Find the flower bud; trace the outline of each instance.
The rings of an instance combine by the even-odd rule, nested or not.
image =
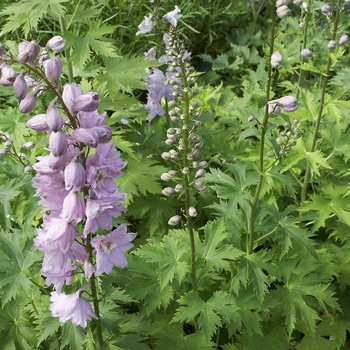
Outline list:
[[[171,153],[169,152],[163,152],[161,155],[161,157],[165,160],[171,160],[172,158]]]
[[[34,40],[30,42],[30,43],[26,41],[22,42],[18,45],[18,53],[17,60],[22,63],[30,63],[34,61],[38,55],[40,51],[40,47],[38,43]]]
[[[172,217],[171,217],[168,222],[169,225],[174,226],[178,225],[181,220],[182,219],[180,215],[176,215]]]
[[[56,84],[60,77],[62,73],[62,63],[60,59],[54,56],[49,59],[44,61],[45,74],[48,79],[53,83]]]
[[[305,58],[310,58],[314,56],[313,52],[311,50],[307,49],[303,49],[301,52],[301,56]]]
[[[302,0],[294,0],[294,4],[298,6],[300,6],[302,4]]]
[[[65,166],[68,159],[68,152],[66,152],[61,156],[55,156],[51,153],[50,153],[48,162],[48,166],[53,170],[57,170],[58,171],[62,170],[64,166]]]
[[[27,165],[24,170],[24,171],[26,174],[30,174],[33,170],[32,166],[31,165]]]
[[[338,44],[340,45],[344,45],[344,44],[348,43],[349,39],[348,35],[343,35],[339,40]]]
[[[302,9],[302,10],[307,11],[308,10],[308,6],[307,2],[304,1],[304,3],[303,1],[301,5]]]
[[[288,5],[290,1],[291,0],[277,0],[276,4],[276,8],[280,7],[284,5]]]
[[[283,66],[283,58],[281,54],[279,52],[275,51],[271,56],[271,64],[272,68],[277,69],[281,69]],[[254,118],[250,120],[248,118],[248,121],[251,121],[255,118],[253,117],[248,117],[250,118]]]
[[[66,190],[72,190],[77,191],[77,192],[81,190],[85,183],[86,175],[85,169],[83,167],[80,161],[76,158],[74,158],[66,167],[64,171],[65,186]]]
[[[192,207],[189,207],[188,211],[188,215],[191,217],[195,217],[197,216],[197,212],[195,208],[191,206]]]
[[[72,133],[72,137],[73,137],[78,141],[83,143],[88,146],[93,148],[97,147],[98,143],[98,133],[92,128],[76,128]]]
[[[268,153],[267,151],[267,157],[270,158],[275,158],[275,153],[273,151],[269,151]]]
[[[160,177],[161,179],[162,180],[167,182],[170,181],[171,178],[169,177],[168,173],[162,173]]]
[[[68,145],[67,135],[64,132],[60,131],[56,131],[58,132],[53,132],[50,134],[49,143],[49,149],[52,154],[56,157],[62,156],[66,152]]]
[[[206,161],[202,161],[198,163],[199,168],[202,168],[203,169],[208,167],[208,163]]]
[[[175,193],[175,189],[170,187],[167,187],[163,189],[162,192],[165,196],[170,196],[174,194]]]
[[[326,4],[327,5],[323,5],[321,8],[321,11],[323,15],[327,16],[331,16],[332,12],[332,9],[330,5]]]
[[[2,76],[0,79],[0,84],[3,86],[8,87],[13,86],[13,82],[10,81],[6,79]]]
[[[294,112],[298,107],[298,103],[297,99],[293,96],[285,96],[281,98],[273,101],[271,102],[277,102],[277,104],[281,107],[287,112]]]
[[[182,174],[186,175],[190,173],[189,167],[184,167],[182,170]]]
[[[175,187],[175,192],[177,192],[177,193],[182,191],[184,189],[184,185],[182,184],[177,184]]]
[[[81,89],[74,83],[70,83],[72,84],[65,84],[63,89],[62,98],[69,111],[73,114],[74,114],[73,107],[74,102],[77,97],[78,96],[83,94]]]
[[[329,44],[327,45],[329,50],[331,50],[335,48],[336,46],[336,42],[335,40],[331,40],[327,43]]]
[[[80,197],[78,193],[74,191],[70,191],[70,192],[65,198],[63,202],[63,208],[60,217],[67,222],[72,222],[72,220],[74,224],[78,223],[83,220],[83,219],[85,215],[85,205],[84,200]]]
[[[35,146],[34,142],[27,142],[23,144],[20,148],[26,150],[30,150],[34,148]]]
[[[21,71],[21,72],[16,78],[13,85],[14,89],[14,94],[17,99],[22,100],[24,99],[28,92],[28,87],[26,81],[23,76],[24,76],[24,70]]]
[[[204,169],[200,169],[196,172],[195,177],[195,179],[199,178],[204,176],[206,172]]]
[[[88,112],[92,112],[96,110],[100,101],[100,95],[94,92],[90,92],[76,97],[73,104],[73,110],[76,112],[81,111]]]
[[[17,74],[13,67],[7,64],[2,64],[1,67],[1,74],[3,78],[11,82],[14,82],[17,76]]]
[[[299,23],[299,28],[302,29],[305,27],[305,22],[303,21]]]
[[[53,51],[57,53],[58,53],[62,52],[65,48],[66,44],[66,40],[65,40],[60,36],[55,36],[48,41],[46,46],[50,48]]]
[[[0,56],[1,56],[5,55],[6,51],[6,50],[5,46],[1,43],[0,44]]]
[[[37,41],[33,40],[28,44],[27,50],[31,53],[32,57],[32,61],[34,61],[36,59],[40,52],[40,46]]]
[[[52,100],[48,107],[46,112],[46,116],[47,124],[50,129],[55,132],[60,131],[64,123],[63,119],[59,110],[55,105],[58,99],[57,97],[53,100]]]
[[[283,5],[279,7],[276,10],[276,12],[277,16],[281,19],[285,18],[289,16],[291,12],[289,8],[287,7],[289,6]]]
[[[110,127],[105,125],[101,126],[97,126],[92,128],[97,134],[98,143],[107,143],[111,140],[112,136],[112,131]]]
[[[275,116],[281,112],[281,108],[275,103],[270,103],[272,102],[271,100],[268,104],[268,115],[269,113],[270,117],[274,117]]]
[[[44,131],[48,131],[49,129],[47,122],[47,119],[45,114],[38,114],[40,115],[36,115],[29,120],[27,121],[26,126],[34,130],[44,132]]]
[[[33,111],[35,109],[37,101],[37,95],[39,91],[38,89],[38,91],[34,91],[27,94],[23,100],[22,99],[19,105],[19,109],[21,113],[29,113]]]

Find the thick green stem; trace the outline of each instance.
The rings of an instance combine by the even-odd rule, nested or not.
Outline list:
[[[261,125],[260,149],[259,160],[259,175],[258,182],[253,201],[251,205],[251,210],[249,222],[249,233],[247,236],[247,254],[251,254],[253,252],[255,237],[255,217],[256,209],[259,198],[264,176],[264,170],[265,138],[269,114],[268,107],[268,102],[270,99],[270,95],[272,75],[271,57],[274,51],[275,29],[275,25],[276,13],[273,7],[272,12],[272,24],[271,31],[270,48],[270,52],[268,66],[268,75],[266,89],[266,100],[265,113],[263,121]]]
[[[314,125],[312,142],[310,152],[314,152],[316,148],[317,138],[323,112],[325,98],[330,69],[332,61],[331,57],[329,55],[328,58],[326,67],[325,74],[322,78],[321,92],[320,103],[316,120]],[[309,166],[307,166],[305,174],[304,181],[301,193],[301,203],[303,203],[306,199],[308,187],[309,183],[311,179],[311,170]],[[335,40],[337,32],[340,12],[342,7],[342,1],[338,0],[338,5],[335,19],[334,24],[332,36],[332,40]]]
[[[102,330],[101,320],[100,319],[99,302],[97,290],[97,282],[95,274],[92,274],[90,281],[91,292],[93,301],[94,310],[97,317],[95,321],[97,336],[99,347],[102,347],[104,343],[103,339]],[[89,234],[87,238],[87,245],[86,243],[87,250],[89,255],[90,263],[92,263],[92,259],[93,251],[91,243],[92,234]]]

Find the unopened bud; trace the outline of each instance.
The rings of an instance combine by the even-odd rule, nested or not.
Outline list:
[[[323,5],[321,8],[321,11],[323,15],[327,16],[331,16],[332,12],[332,9],[330,5],[326,4],[327,5]]]
[[[195,179],[199,178],[204,176],[206,172],[204,169],[200,169],[196,172],[195,177]]]
[[[167,187],[163,189],[162,192],[165,196],[170,196],[174,194],[175,193],[175,189],[170,187]]]
[[[336,41],[334,40],[330,40],[328,43],[328,49],[331,50],[335,48],[336,46]]]
[[[54,56],[49,59],[44,61],[45,73],[46,77],[53,83],[56,84],[60,77],[62,73],[62,63],[60,59]]]
[[[269,104],[276,104],[281,107],[287,112],[294,112],[298,107],[298,103],[297,99],[293,96],[284,96],[282,98],[270,101]]]
[[[17,74],[13,67],[7,64],[2,64],[1,68],[1,72],[2,78],[3,78],[11,82],[14,82],[17,76]]]
[[[58,99],[57,97],[53,100],[52,100],[47,109],[46,114],[47,124],[50,129],[55,132],[59,131],[62,127],[64,122],[60,112],[58,108],[55,105]]]
[[[169,225],[174,226],[178,225],[181,220],[182,219],[180,215],[176,215],[172,217],[171,217],[168,222]]]
[[[314,56],[313,52],[311,50],[307,49],[303,49],[301,52],[301,56],[305,58],[310,58]]]
[[[289,16],[291,12],[289,8],[287,7],[289,6],[283,5],[279,7],[276,10],[276,12],[277,16],[281,19],[285,18]]]
[[[27,165],[24,169],[24,171],[26,174],[30,174],[33,170],[32,166],[31,165]]]
[[[29,120],[27,121],[26,126],[30,128],[37,131],[45,131],[49,130],[48,124],[47,123],[47,119],[45,114],[38,114],[40,115],[36,115]]]
[[[67,135],[63,132],[61,131],[57,131],[59,132],[53,132],[50,134],[49,143],[49,149],[52,154],[56,157],[58,157],[62,156],[66,152],[68,145]]]
[[[66,40],[65,40],[60,36],[55,36],[48,41],[46,46],[50,48],[53,51],[57,53],[58,53],[62,52],[65,48],[66,44]]]
[[[26,150],[30,150],[34,148],[35,146],[34,142],[27,142],[23,144],[20,148]]]
[[[348,35],[343,35],[339,40],[338,44],[340,45],[344,45],[344,44],[348,43],[349,39]]]
[[[22,100],[21,101],[19,105],[19,109],[21,113],[29,113],[33,111],[35,109],[37,101],[37,95],[39,91],[35,91],[28,93],[24,99]]]
[[[281,69],[283,66],[283,58],[281,54],[277,51],[275,51],[271,56],[271,64],[272,68],[277,69]]]
[[[73,110],[76,112],[81,111],[88,112],[92,112],[96,110],[100,101],[100,96],[98,93],[94,92],[90,92],[76,97],[73,104]]]
[[[14,89],[14,94],[17,99],[22,100],[24,99],[28,92],[28,87],[25,79],[24,78],[24,70],[21,71],[21,72],[16,78],[13,85]]]
[[[195,217],[197,216],[197,212],[195,208],[193,207],[189,207],[188,211],[188,215],[191,217]]]
[[[163,152],[161,155],[162,158],[166,160],[171,160],[172,158],[172,156],[170,152]]]

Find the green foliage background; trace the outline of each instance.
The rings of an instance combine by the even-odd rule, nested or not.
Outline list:
[[[276,10],[273,1],[255,1],[253,8],[248,1],[168,1],[157,4],[164,14],[178,4],[183,14],[179,28],[199,75],[197,83],[202,112],[200,133],[204,141],[201,157],[208,161],[210,168],[203,181],[210,191],[192,199],[198,213],[195,223],[197,290],[192,290],[190,274],[191,254],[187,228],[169,229],[168,219],[182,210],[181,200],[162,197],[160,175],[170,168],[160,155],[166,150],[164,140],[171,121],[166,117],[158,117],[149,124],[144,110],[146,69],[161,65],[144,59],[143,53],[155,45],[160,45],[167,26],[159,16],[157,32],[135,37],[137,27],[154,6],[147,1],[102,1],[34,0],[12,2],[4,0],[0,12],[1,42],[16,55],[18,41],[36,39],[43,45],[54,35],[61,35],[67,40],[69,56],[64,57],[73,65],[74,79],[86,93],[91,90],[101,93],[100,111],[107,110],[114,141],[128,163],[124,176],[118,180],[120,190],[128,194],[126,215],[114,223],[127,222],[131,230],[138,233],[134,249],[128,256],[128,268],[116,270],[100,279],[102,323],[106,340],[105,349],[142,350],[245,349],[345,349],[349,328],[350,264],[349,110],[349,46],[339,46],[331,53],[326,49],[331,23],[319,10],[326,2],[309,0],[309,26],[302,32],[299,27],[302,10],[291,2],[291,16],[278,22],[274,48],[285,57],[283,69],[273,72],[271,99],[287,95],[298,96],[299,107],[294,113],[284,113],[268,122],[264,153],[281,151],[275,139],[297,119],[301,136],[287,157],[264,158],[263,182],[254,218],[251,213],[259,175],[261,129],[266,102],[267,72],[272,12]],[[94,325],[83,331],[69,322],[63,325],[49,314],[49,291],[40,274],[42,255],[32,246],[36,227],[40,226],[42,213],[31,185],[31,175],[25,174],[21,164],[8,157],[0,161],[0,341],[3,349],[97,349]],[[0,87],[0,129],[12,135],[16,151],[27,141],[33,141],[38,146],[27,154],[33,164],[47,145],[45,137],[25,128],[28,117],[18,111],[16,102],[8,88]],[[338,36],[349,32],[349,10],[346,5],[340,15],[341,30]],[[315,55],[314,60],[301,60],[299,53],[306,40]],[[315,124],[320,107],[323,111],[315,149],[311,148]],[[306,200],[300,199],[307,168],[312,172]],[[324,99],[321,107],[322,83],[328,57],[331,61]],[[257,233],[252,252],[247,249],[252,219]],[[42,101],[32,114],[40,113],[46,102]],[[64,81],[70,81],[66,60]],[[328,1],[334,7],[337,1]]]

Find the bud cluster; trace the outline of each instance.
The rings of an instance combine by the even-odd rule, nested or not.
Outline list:
[[[276,142],[280,149],[279,154],[279,156],[283,156],[285,155],[292,150],[292,147],[296,146],[296,141],[299,137],[300,139],[299,128],[299,124],[298,120],[294,119],[292,126],[291,124],[287,122],[283,124],[283,129],[284,130],[280,131],[279,136],[276,140]],[[276,157],[275,156],[273,152],[268,152],[268,157],[272,158]]]
[[[67,311],[70,316],[61,318],[58,305],[68,298],[61,290],[64,284],[71,284],[76,273],[82,270],[87,281],[95,274],[110,273],[113,266],[125,267],[127,263],[124,253],[133,246],[130,242],[135,238],[136,234],[126,232],[126,225],[121,225],[107,235],[97,235],[98,229],[113,230],[112,218],[120,216],[125,209],[123,203],[126,195],[119,192],[115,179],[121,176],[126,163],[121,159],[114,143],[110,143],[112,131],[106,124],[106,113],[100,114],[97,110],[100,99],[99,93],[93,92],[84,93],[75,83],[65,84],[63,88],[58,84],[62,73],[62,62],[57,56],[50,57],[45,50],[40,56],[40,47],[36,41],[19,43],[17,59],[6,55],[4,49],[1,55],[2,62],[0,83],[6,86],[13,86],[15,95],[20,101],[19,108],[22,113],[29,113],[35,109],[38,97],[42,95],[51,99],[45,112],[34,116],[26,122],[29,128],[49,135],[48,155],[38,156],[38,162],[32,166],[36,172],[32,182],[37,194],[40,198],[39,203],[44,209],[43,224],[37,231],[37,236],[34,240],[35,247],[45,253],[41,273],[46,279],[47,286],[53,284],[55,290],[52,294],[50,311],[63,322],[69,319],[82,326],[86,327],[86,320],[96,317],[89,303],[79,296],[85,288],[81,288],[72,298],[79,301],[84,309],[71,309]],[[66,42],[60,36],[48,40],[47,47],[57,53],[63,52]],[[1,138],[6,138],[4,153],[12,146],[11,138],[5,133],[0,133]],[[23,69],[17,73],[11,64],[22,65]],[[31,149],[34,145],[28,142],[23,145],[21,149]]]
[[[169,196],[177,194],[180,195],[185,191],[192,189],[199,193],[205,193],[207,189],[200,180],[205,174],[208,163],[200,160],[201,157],[200,150],[203,145],[202,137],[198,133],[201,123],[198,119],[201,115],[199,102],[190,100],[199,92],[194,87],[196,79],[192,75],[194,69],[190,62],[191,54],[186,50],[184,45],[177,34],[176,27],[171,26],[169,35],[165,36],[166,41],[167,81],[168,91],[171,95],[169,99],[169,116],[174,125],[167,130],[167,137],[164,143],[172,148],[168,152],[162,152],[162,158],[169,161],[173,161],[176,168],[162,174],[161,179],[166,182],[173,181],[174,187],[167,187],[162,191],[164,195]],[[184,214],[188,217],[195,217],[197,214],[195,207],[190,207]],[[177,215],[169,219],[169,225],[177,225],[181,220],[181,216]]]

